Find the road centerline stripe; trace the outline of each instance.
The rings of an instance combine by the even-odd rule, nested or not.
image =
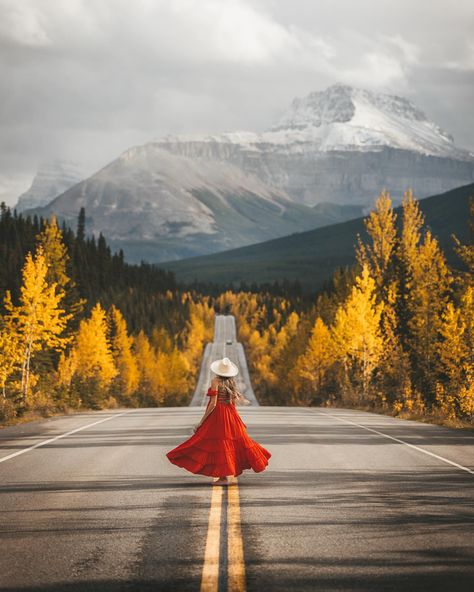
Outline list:
[[[395,437],[389,435],[374,429],[352,421],[337,417],[338,416],[322,411],[318,410],[318,413],[329,416],[341,422],[347,423],[364,429],[392,440],[405,445],[418,451],[435,458],[462,470],[474,475],[474,471],[468,468],[453,461],[417,446]]]
[[[236,477],[232,477],[231,482],[228,487],[228,525],[227,529],[228,533],[227,559],[228,569],[228,581],[227,592],[245,592],[245,566],[243,546],[243,541],[241,529],[240,504],[238,484]]]
[[[244,552],[241,525],[239,493],[237,478],[230,476],[228,485],[220,486],[213,486],[209,516],[202,574],[200,592],[246,592]]]
[[[208,527],[205,549],[200,592],[218,592],[219,576],[220,537],[222,508],[222,504],[223,490],[221,486],[212,486],[211,506],[209,514]]]
[[[0,458],[0,463],[12,458],[18,456],[34,449],[45,445],[52,442],[83,430],[93,426],[118,417],[122,416],[136,410],[134,409],[122,413],[116,414],[86,425],[75,429],[68,432],[38,443],[34,445],[24,449],[15,452],[8,455],[4,457]]]

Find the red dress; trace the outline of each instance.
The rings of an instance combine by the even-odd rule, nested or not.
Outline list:
[[[231,475],[238,476],[246,469],[252,469],[256,472],[262,472],[267,466],[271,453],[248,436],[245,425],[236,409],[234,404],[230,402],[229,396],[208,388],[207,396],[218,396],[215,408],[198,429],[191,437],[166,454],[170,462],[195,474],[218,477]]]

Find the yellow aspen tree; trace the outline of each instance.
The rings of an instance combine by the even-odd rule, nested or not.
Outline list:
[[[474,285],[474,197],[471,197],[469,201],[469,213],[470,211],[469,222],[470,240],[466,245],[462,244],[456,236],[452,236],[455,242],[455,248],[456,252],[466,266],[466,271],[460,273],[464,284],[469,285]]]
[[[416,257],[410,264],[408,271],[408,289],[405,296],[406,300],[408,315],[407,323],[409,344],[414,364],[417,370],[417,374],[423,388],[427,393],[433,395],[436,374],[439,370],[438,342],[441,325],[441,319],[449,298],[452,278],[444,257],[436,239],[427,231],[422,244],[418,247]]]
[[[47,267],[47,274],[46,278],[49,284],[56,283],[59,291],[66,292],[64,303],[67,307],[73,318],[77,318],[83,311],[86,300],[79,298],[75,292],[76,285],[72,279],[67,275],[67,268],[70,258],[66,247],[63,241],[62,232],[58,226],[56,217],[53,215],[50,220],[46,220],[44,228],[37,236],[37,245],[41,247],[44,255]],[[73,325],[70,330],[76,330],[77,326],[75,322],[70,324]]]
[[[158,365],[156,353],[144,331],[142,329],[134,338],[134,351],[139,373],[139,380],[138,391],[142,400],[142,404],[151,405],[159,405],[162,401],[162,393],[159,388],[159,384],[163,384],[164,380],[160,375],[161,369]]]
[[[421,229],[424,223],[424,217],[420,210],[419,203],[414,196],[412,190],[405,192],[402,200],[403,216],[403,222],[401,234],[400,248],[401,252],[401,257],[408,267],[415,263],[418,252],[418,248],[421,238]]]
[[[5,319],[0,318],[0,386],[3,398],[6,399],[6,385],[9,377],[21,367],[22,358],[19,337],[15,332],[13,325]]]
[[[175,347],[170,353],[161,353],[159,357],[159,364],[161,368],[162,376],[162,386],[161,384],[162,394],[161,399],[168,404],[183,404],[188,398],[191,385],[189,379],[190,365],[185,355]]]
[[[356,281],[347,300],[337,311],[331,332],[336,350],[336,354],[342,363],[347,379],[353,377],[362,385],[362,391],[359,395],[359,399],[368,398],[369,386],[373,373],[380,361],[383,352],[384,342],[381,326],[381,317],[384,303],[377,303],[375,281],[370,274],[368,266],[364,264],[361,274],[356,277]]]
[[[309,382],[310,387],[309,400],[305,402],[310,402],[313,397],[313,393],[317,395],[321,395],[328,369],[335,363],[335,355],[332,336],[330,330],[319,316],[317,317],[304,353],[297,360],[295,372],[297,376]]]
[[[107,389],[118,372],[115,366],[110,343],[108,339],[108,331],[105,312],[98,301],[92,310],[89,318],[81,321],[79,327],[74,346],[77,362],[75,375],[81,380],[87,382],[94,382],[103,390]]]
[[[361,268],[365,262],[368,266],[382,297],[382,287],[385,283],[387,279],[387,272],[390,268],[395,251],[397,238],[396,219],[396,215],[392,207],[391,199],[388,192],[383,191],[376,201],[374,209],[364,221],[370,242],[367,244],[362,243],[360,236],[358,236],[358,248],[356,252],[356,256]]]
[[[22,272],[22,282],[19,305],[15,306],[12,302],[10,292],[6,293],[4,305],[7,312],[7,321],[12,327],[18,337],[21,349],[21,392],[24,398],[28,395],[30,384],[31,361],[35,354],[45,348],[50,348],[60,352],[70,340],[63,335],[71,315],[66,313],[60,305],[65,292],[58,291],[56,283],[48,284],[47,279],[47,267],[42,248],[38,247],[34,259],[30,253],[27,254]]]
[[[46,262],[48,270],[46,278],[49,283],[56,283],[59,289],[65,290],[70,281],[66,271],[69,258],[67,249],[62,240],[62,233],[57,224],[56,217],[53,215],[50,220],[46,220],[44,228],[37,236],[37,244],[41,246]]]
[[[120,398],[124,398],[130,401],[132,395],[138,387],[139,373],[137,362],[132,348],[133,342],[133,338],[128,335],[126,322],[120,310],[112,305],[108,312],[109,339],[117,373],[114,379],[114,391]]]
[[[381,321],[385,344],[377,379],[380,389],[381,405],[388,404],[388,398],[392,399],[410,390],[410,372],[408,356],[404,351],[399,338],[398,316],[400,292],[400,285],[395,263],[398,241],[396,222],[397,217],[392,207],[389,192],[383,191],[377,200],[374,209],[365,221],[369,242],[365,245],[358,236],[358,248],[356,254],[359,265],[367,264],[376,283],[378,299],[384,303]],[[419,230],[422,223],[421,215],[414,200],[412,192],[408,191],[404,196],[405,206],[412,213],[408,216],[406,241],[410,252],[415,252],[419,239]]]
[[[437,385],[438,403],[442,397],[444,406],[451,402],[453,411],[459,418],[466,414],[470,420],[474,411],[474,402],[472,398],[474,394],[474,287],[469,285],[457,308],[452,302],[448,303],[442,317],[440,331],[441,339],[438,345],[440,359],[443,373],[446,377],[446,385]]]

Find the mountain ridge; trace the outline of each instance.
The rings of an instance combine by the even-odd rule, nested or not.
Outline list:
[[[370,208],[382,188],[389,190],[396,205],[407,187],[411,187],[421,199],[474,181],[474,160],[468,152],[455,146],[450,136],[430,120],[408,99],[341,85],[335,85],[296,101],[276,129],[258,134],[251,132],[231,132],[215,135],[192,135],[170,136],[129,149],[95,174],[64,192],[46,206],[30,212],[47,216],[53,213],[71,223],[82,205],[86,208],[90,232],[103,234],[116,246],[123,249],[127,260],[157,262],[225,250],[351,218]],[[334,204],[331,211],[323,206],[314,207],[322,203]]]
[[[299,280],[305,292],[318,290],[329,281],[336,269],[354,263],[356,239],[358,232],[364,240],[367,236],[364,223],[364,216],[340,223],[297,233],[263,242],[206,256],[198,256],[179,261],[161,262],[159,266],[174,273],[178,282],[190,284],[195,281],[202,282],[211,282],[228,287],[232,281],[237,286],[242,280],[248,284],[271,283],[285,279],[292,281]],[[425,225],[437,238],[449,262],[459,268],[460,262],[453,250],[452,236],[453,232],[464,243],[469,242],[469,198],[474,197],[474,184],[469,184],[444,193],[419,200],[420,207],[425,217]],[[394,208],[397,215],[397,225],[401,220],[401,206]]]

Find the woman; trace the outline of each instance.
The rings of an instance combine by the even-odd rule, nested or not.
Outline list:
[[[238,372],[238,367],[226,357],[213,362],[210,366],[215,375],[207,392],[209,399],[204,415],[194,430],[194,435],[166,454],[170,462],[193,473],[216,477],[211,484],[224,485],[228,483],[227,477],[231,475],[238,476],[246,469],[252,469],[256,472],[262,472],[267,466],[271,453],[248,436],[245,425],[236,409],[235,404],[246,400],[237,390],[234,377]]]

